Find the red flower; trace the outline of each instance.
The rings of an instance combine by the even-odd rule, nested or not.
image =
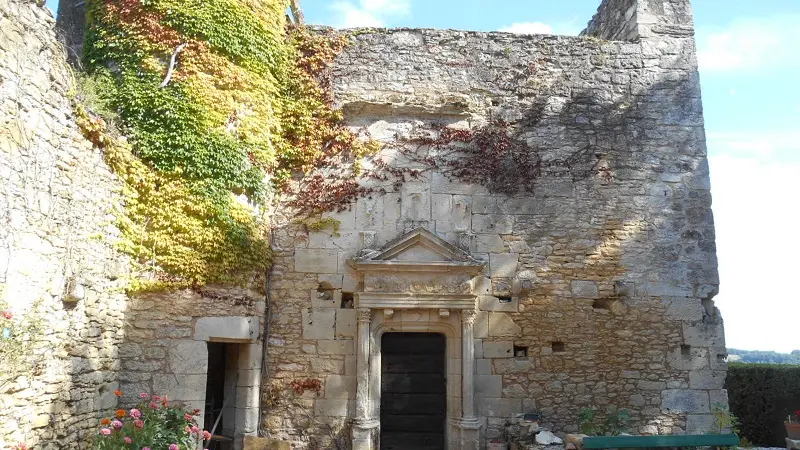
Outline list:
[[[109,418],[102,418],[100,422],[101,425],[109,425],[111,421],[110,420]]]
[[[12,319],[13,315],[13,313],[9,310],[5,310],[1,312],[2,316],[3,317],[8,320]],[[25,444],[21,444],[19,445],[23,445]]]
[[[118,409],[115,414],[117,418],[122,418],[126,416],[126,411],[123,409]]]
[[[114,391],[115,396],[120,397],[122,396],[122,392],[118,389]]]

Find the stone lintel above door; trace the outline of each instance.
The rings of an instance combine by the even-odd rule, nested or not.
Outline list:
[[[391,241],[378,250],[365,250],[362,256],[352,259],[348,262],[363,278],[363,291],[356,294],[356,307],[378,309],[475,309],[475,277],[484,270],[485,262],[477,260],[463,250],[422,228],[418,228]]]

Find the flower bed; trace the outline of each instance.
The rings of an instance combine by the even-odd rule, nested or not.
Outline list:
[[[118,409],[113,416],[101,419],[99,429],[94,441],[94,449],[101,450],[187,450],[197,448],[200,441],[209,440],[211,435],[208,431],[200,429],[195,418],[201,411],[197,410],[189,412],[178,406],[170,405],[166,396],[151,395],[143,392],[139,394],[140,402],[130,410]],[[121,391],[115,391],[116,396],[121,396]]]

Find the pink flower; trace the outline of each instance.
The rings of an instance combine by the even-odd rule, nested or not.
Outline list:
[[[138,419],[134,421],[134,425],[136,428],[140,428],[140,429],[144,427],[144,422],[140,419]]]
[[[193,420],[193,416],[189,414],[185,414],[184,416],[185,420],[189,421]]]
[[[130,416],[136,419],[140,418],[142,414],[141,411],[135,408],[134,408],[130,410]]]
[[[120,421],[116,419],[111,422],[112,427],[118,430],[122,428],[123,427],[123,423]]]
[[[142,399],[147,399],[149,398],[149,394],[145,392],[141,392],[139,395],[139,398]]]
[[[100,434],[106,436],[111,434],[112,432],[112,430],[108,428],[103,428],[100,430]]]
[[[159,406],[158,403],[154,402],[150,402],[149,405],[150,408],[153,409],[158,409]]]
[[[185,428],[185,432],[188,433],[192,432],[191,431],[191,428],[187,425]]]
[[[125,443],[126,444],[130,444],[132,443],[132,439],[131,438],[126,436],[126,437],[123,438],[123,440]]]
[[[168,448],[170,450],[179,450],[179,448],[177,444],[173,443],[174,444],[170,444]]]
[[[5,310],[1,312],[2,316],[3,317],[8,320],[12,319],[13,315],[13,313],[9,310]],[[23,443],[22,445],[24,445]]]
[[[140,450],[151,450],[151,448],[149,447],[144,447]]]
[[[210,440],[211,436],[211,433],[205,430],[203,430],[202,434],[204,442],[205,441]]]
[[[161,397],[157,395],[153,395],[152,397],[152,401],[157,402],[159,402],[161,399]]]
[[[194,434],[198,434],[200,433],[200,429],[196,426],[192,426],[191,428],[191,432]]]

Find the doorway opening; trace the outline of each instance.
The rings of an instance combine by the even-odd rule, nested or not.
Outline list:
[[[443,450],[445,446],[445,431],[447,408],[445,366],[446,339],[444,335],[433,333],[387,333],[382,335],[381,346],[381,390],[380,413],[381,427],[380,450]]]
[[[212,438],[205,448],[209,450],[233,450],[235,427],[236,389],[238,378],[239,344],[215,342],[208,342],[208,367],[205,398],[204,429],[213,432]]]

